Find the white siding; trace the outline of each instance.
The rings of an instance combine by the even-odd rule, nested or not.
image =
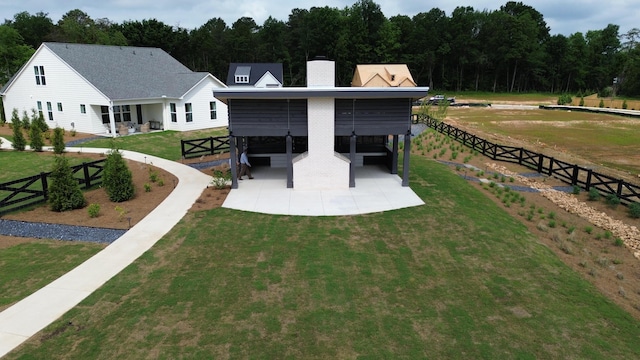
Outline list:
[[[37,101],[41,101],[46,122],[51,128],[59,126],[70,131],[72,122],[76,131],[88,133],[105,133],[99,113],[92,111],[91,105],[109,105],[108,99],[88,83],[67,65],[58,58],[46,47],[41,47],[25,66],[8,89],[4,99],[5,112],[9,121],[13,109],[17,108],[21,117],[23,110],[30,114],[32,108],[37,110]],[[44,66],[46,85],[36,85],[33,66]],[[49,120],[47,110],[47,102],[51,102],[54,121]],[[80,114],[80,104],[85,104],[87,114]],[[62,103],[63,112],[58,111],[57,103]]]
[[[183,99],[179,100],[167,99],[166,110],[167,117],[164,122],[166,130],[186,131],[228,126],[228,111],[226,105],[213,97],[213,89],[220,87],[211,77],[208,77],[186,94]],[[177,118],[177,123],[172,123],[170,118],[169,105],[170,102],[176,102]],[[192,103],[192,108],[193,122],[186,123],[185,103]],[[216,102],[217,116],[217,120],[211,120],[210,115],[210,106],[209,102]]]

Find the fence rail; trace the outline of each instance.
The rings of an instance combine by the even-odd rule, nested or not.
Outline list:
[[[181,140],[182,157],[186,159],[207,155],[212,155],[229,151],[229,136],[222,136],[220,137],[212,137],[188,140]]]
[[[0,215],[42,203],[48,201],[48,178],[52,172],[42,172],[40,174],[0,184]],[[102,182],[102,175],[106,159],[101,159],[91,162],[87,162],[71,167],[74,179],[76,179],[81,188],[86,189],[99,184]]]
[[[490,142],[453,126],[426,116],[413,115],[413,123],[422,123],[435,130],[452,138],[494,160],[519,164],[544,175],[552,176],[570,185],[575,185],[584,190],[596,189],[600,194],[606,196],[612,194],[618,197],[625,206],[631,203],[640,203],[640,186],[606,175],[578,165],[565,162],[546,155],[522,148],[501,145]]]

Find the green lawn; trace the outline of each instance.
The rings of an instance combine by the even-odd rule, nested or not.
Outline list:
[[[329,359],[340,358],[532,359],[549,358],[630,359],[640,357],[640,323],[611,302],[537,240],[525,228],[484,195],[442,165],[423,158],[412,157],[411,187],[426,202],[425,206],[362,216],[328,217],[275,216],[220,209],[190,214],[151,250],[83,302],[6,359],[72,358],[76,359],[183,358]]]
[[[154,132],[143,134],[138,134],[131,136],[124,136],[113,139],[109,138],[94,140],[82,144],[83,147],[110,148],[114,145],[119,148],[143,153],[160,157],[162,158],[176,161],[181,159],[181,140],[187,140],[212,137],[224,136],[228,136],[228,131],[225,126],[224,128],[219,128],[195,131],[183,132],[172,131]]]
[[[51,240],[43,240],[36,242],[24,243],[0,250],[0,300],[0,309],[20,300],[46,285],[77,266],[104,248],[104,245],[78,242],[67,242]]]
[[[37,175],[41,172],[47,172],[51,171],[54,161],[54,155],[51,153],[38,153],[30,151],[17,151],[5,150],[0,152],[0,178],[0,183],[32,176]],[[82,164],[82,162],[91,161],[84,158],[74,157],[73,154],[67,154],[70,166]]]

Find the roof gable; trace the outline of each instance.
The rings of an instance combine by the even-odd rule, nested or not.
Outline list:
[[[366,64],[364,65],[357,65],[352,82],[352,86],[387,86],[391,87],[404,86],[417,86],[406,64]],[[380,85],[382,81],[385,85]]]
[[[264,79],[265,74],[269,73],[273,78],[281,84],[283,84],[283,67],[281,63],[230,63],[226,84],[229,86],[254,86]],[[249,76],[249,83],[236,83],[236,76],[239,75]]]
[[[43,43],[42,46],[47,47],[59,58],[73,69],[90,83],[112,100],[158,98],[165,96],[171,98],[179,98],[210,74],[201,72],[193,72],[163,50],[158,48],[58,43]],[[218,81],[222,87],[225,85]]]

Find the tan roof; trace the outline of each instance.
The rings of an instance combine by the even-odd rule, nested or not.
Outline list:
[[[364,65],[357,65],[351,85],[355,87],[413,87],[417,86],[406,64],[366,64]]]

